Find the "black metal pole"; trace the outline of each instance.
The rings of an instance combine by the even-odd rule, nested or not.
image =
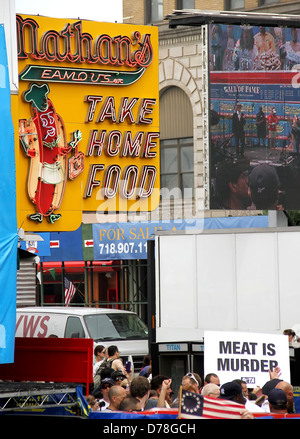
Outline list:
[[[159,365],[157,348],[156,343],[156,311],[155,288],[155,244],[154,240],[148,240],[147,243],[147,300],[148,304],[147,309],[148,339],[149,352],[151,356],[152,362],[152,375],[154,376],[159,373]]]

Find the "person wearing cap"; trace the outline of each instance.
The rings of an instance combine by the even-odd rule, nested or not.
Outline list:
[[[268,401],[270,409],[270,413],[284,414],[288,413],[287,408],[287,400],[285,392],[281,389],[277,388],[274,388],[269,392],[268,397]]]
[[[237,383],[232,381],[233,382],[228,382],[223,384],[220,389],[220,394],[219,398],[221,399],[225,399],[233,401],[237,403],[245,405],[246,401],[246,400],[243,395],[241,386]]]
[[[108,395],[110,388],[114,386],[115,385],[114,381],[110,378],[104,378],[101,382],[100,387],[99,385],[101,392],[101,398],[98,400],[100,411],[105,410],[109,405],[110,401]],[[98,396],[96,395],[95,395],[96,397]]]
[[[281,370],[279,366],[276,366],[273,370],[269,370],[269,372],[270,380],[266,381],[264,385],[262,386],[261,391],[261,395],[258,399],[260,400],[263,396],[265,400],[259,402],[260,405],[264,412],[269,412],[270,410],[269,406],[268,399],[269,392],[275,388],[275,387],[283,380],[279,378],[281,375]],[[258,401],[255,402],[258,403]]]
[[[270,145],[269,143],[270,148],[274,148],[276,147],[277,129],[278,122],[279,120],[277,115],[276,114],[276,109],[277,108],[273,107],[268,117],[268,125],[269,135]]]
[[[276,169],[272,166],[268,164],[262,163],[264,164],[257,165],[252,171],[249,176],[249,184],[250,196],[253,203],[250,209],[266,210],[280,210],[282,206],[279,206],[279,193],[280,183],[278,175]]]
[[[283,390],[286,396],[287,402],[287,411],[290,415],[291,414],[295,413],[294,398],[294,391],[293,387],[289,382],[283,381],[282,380],[276,385],[276,387],[274,388]]]
[[[233,115],[232,118],[232,132],[234,136],[235,145],[236,151],[236,156],[244,156],[245,140],[245,130],[246,120],[241,110],[242,110],[242,106],[239,102],[236,105],[236,110]]]
[[[111,377],[114,382],[115,385],[119,385],[121,386],[123,380],[125,380],[127,378],[123,373],[122,371],[118,370],[113,372],[112,373]]]
[[[249,162],[246,160],[239,160],[241,161],[234,162],[230,161],[222,163],[217,170],[216,181],[216,188],[220,206],[224,209],[241,210],[245,210],[252,204],[249,196],[248,177]]]
[[[251,413],[258,412],[264,412],[264,410],[258,405],[253,401],[249,400],[249,393],[248,389],[247,384],[244,380],[240,379],[236,379],[232,381],[240,385],[242,389],[242,393],[245,400],[245,408],[251,412]]]
[[[231,381],[223,384],[220,389],[220,394],[218,398],[221,399],[226,399],[245,406],[246,402],[246,400],[243,395],[241,385],[235,382]],[[252,413],[248,410],[246,408],[241,410],[241,418],[244,419],[253,419],[254,417]]]

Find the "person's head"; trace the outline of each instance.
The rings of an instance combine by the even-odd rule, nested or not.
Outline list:
[[[156,391],[155,390],[151,390],[150,388],[149,395],[149,399],[153,399],[157,400],[158,399],[158,395]]]
[[[118,370],[111,373],[113,374],[111,376],[115,383],[115,385],[119,385],[121,386],[123,380],[126,379],[126,378],[122,372],[123,371]]]
[[[281,389],[285,393],[287,401],[287,408],[289,412],[293,412],[294,406],[294,399],[293,386],[289,383],[285,381],[281,381],[276,385],[275,389]]]
[[[119,358],[120,354],[117,346],[113,345],[112,345],[107,348],[107,353],[108,357],[114,357]]]
[[[130,392],[131,396],[138,398],[142,398],[146,396],[147,394],[149,397],[150,385],[148,379],[142,376],[139,376],[132,379],[130,386]]]
[[[296,335],[294,330],[290,329],[287,329],[283,331],[283,334],[288,336],[289,342],[292,342]]]
[[[254,35],[252,29],[248,27],[244,27],[242,31],[240,44],[242,50],[246,49],[250,50],[253,49],[254,43]]]
[[[204,386],[201,393],[204,396],[206,396],[214,398],[218,398],[220,394],[220,388],[217,384],[211,383],[209,383]]]
[[[268,395],[268,400],[270,408],[270,412],[273,413],[287,413],[287,400],[285,392],[282,389],[276,388],[270,391]]]
[[[111,378],[112,374],[114,371],[115,370],[109,367],[105,367],[105,369],[104,367],[102,371],[101,369],[101,380],[103,380],[105,378]]]
[[[266,32],[266,30],[264,26],[260,26],[259,29],[260,33],[264,35]]]
[[[94,355],[98,361],[99,361],[105,358],[106,354],[106,350],[104,346],[102,345],[97,345],[94,350]]]
[[[194,391],[195,393],[199,393],[202,383],[202,381],[200,377],[197,373],[193,373],[189,372],[183,377],[182,381],[182,385],[186,384],[190,384],[194,389]]]
[[[151,356],[152,355],[148,354],[144,356],[143,361],[143,367],[148,366],[152,365],[151,364]]]
[[[133,411],[140,411],[141,409],[141,404],[140,400],[136,398],[129,395],[128,394],[121,402],[119,408],[120,411],[132,412]]]
[[[98,400],[94,397],[96,396],[89,394],[86,398],[86,400],[92,411],[97,411],[99,407],[99,405]]]
[[[225,162],[220,165],[217,171],[216,180],[216,186],[218,197],[225,208],[241,210],[247,208],[250,203],[248,181],[248,168],[249,164],[247,160],[241,160],[236,162]]]
[[[220,380],[217,374],[213,373],[209,373],[205,376],[204,383],[205,384],[212,383],[217,385],[220,386]]]
[[[268,396],[269,392],[276,387],[277,384],[282,381],[282,380],[278,378],[275,378],[268,381],[263,385],[261,390],[263,395]]]
[[[152,372],[152,365],[151,356],[152,355],[148,354],[144,356],[143,361],[143,367],[139,374],[141,376],[149,377],[149,376]]]
[[[119,410],[119,407],[121,402],[124,398],[126,395],[126,390],[121,386],[117,386],[115,385],[110,388],[108,393],[109,403],[109,407],[113,410]]]
[[[272,111],[272,114],[276,114],[276,109],[274,106],[271,111]]]
[[[241,387],[242,388],[242,392],[245,398],[248,399],[249,394],[247,384],[246,382],[240,379],[236,379],[232,381],[238,383]]]
[[[220,394],[219,398],[222,399],[230,400],[241,404],[245,404],[246,401],[243,395],[241,385],[235,382],[228,382],[224,384],[223,384],[220,389]]]
[[[154,390],[160,395],[163,381],[168,380],[169,380],[169,377],[162,375],[157,375],[153,377],[151,381],[151,389]],[[167,402],[171,402],[171,396],[173,392],[172,391],[171,387],[170,386],[167,390],[165,399],[166,399]]]
[[[168,379],[170,378],[164,375],[157,375],[153,377],[151,381],[151,389],[155,390],[160,394],[161,389],[163,381]]]
[[[279,197],[279,192],[280,182],[277,173],[276,169],[272,166],[264,163],[256,166],[252,171],[249,176],[249,187],[251,199],[255,205],[257,209],[273,210],[277,210],[277,208]]]
[[[100,386],[103,399],[107,401],[109,400],[108,395],[110,388],[114,386],[115,385],[114,381],[110,378],[104,378],[101,382]]]

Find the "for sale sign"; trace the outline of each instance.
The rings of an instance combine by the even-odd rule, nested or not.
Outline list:
[[[290,381],[289,350],[288,337],[280,334],[268,334],[244,332],[230,332],[206,331],[204,334],[204,353],[205,351],[204,364],[205,374],[211,373],[215,373],[219,376],[221,384],[236,379],[243,379],[249,387],[263,386],[265,382],[270,379],[269,371],[278,366],[281,370],[280,380]]]

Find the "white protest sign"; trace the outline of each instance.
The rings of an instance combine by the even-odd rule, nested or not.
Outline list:
[[[244,332],[204,331],[204,374],[215,373],[219,376],[221,384],[237,379],[242,379],[246,381],[249,389],[258,386],[262,386],[270,379],[269,374],[269,369],[273,370],[277,365],[281,370],[280,379],[290,382],[290,374],[289,351],[288,336],[279,334],[268,334]]]

